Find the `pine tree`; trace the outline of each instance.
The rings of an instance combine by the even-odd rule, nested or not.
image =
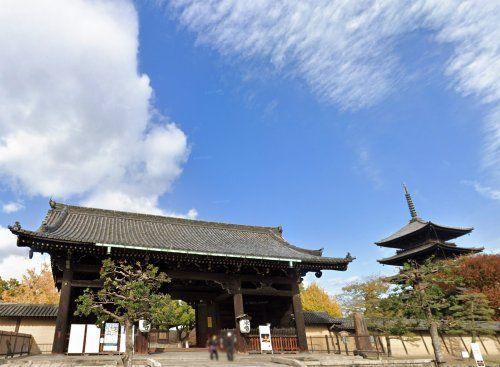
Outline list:
[[[123,360],[123,366],[132,367],[133,345],[133,324],[142,319],[151,320],[152,310],[161,308],[172,300],[170,296],[159,293],[160,287],[171,280],[153,264],[143,265],[139,262],[133,263],[122,261],[116,263],[110,259],[105,259],[100,272],[100,278],[103,282],[103,287],[96,291],[87,288],[77,300],[77,308],[75,315],[88,316],[92,314],[96,316],[98,325],[107,320],[113,320],[125,326],[126,334],[126,350]]]
[[[455,328],[461,331],[469,332],[472,336],[472,342],[475,344],[478,332],[487,333],[492,332],[481,325],[481,322],[490,321],[494,314],[494,310],[489,305],[486,295],[479,293],[464,293],[456,297],[458,303],[449,309],[453,312],[454,324]]]
[[[422,264],[415,262],[406,263],[398,276],[400,283],[399,295],[406,307],[407,316],[411,318],[422,319],[426,320],[429,326],[429,330],[435,355],[435,361],[437,365],[441,365],[445,363],[438,332],[438,321],[442,318],[443,314],[450,306],[449,298],[443,289],[443,283],[447,281],[441,275],[447,270],[443,268],[443,262],[437,261],[430,257]]]

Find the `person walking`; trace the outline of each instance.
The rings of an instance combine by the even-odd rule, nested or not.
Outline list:
[[[207,343],[208,345],[208,349],[210,357],[210,360],[214,360],[212,359],[218,360],[218,339],[216,335],[215,334],[211,336]]]
[[[235,336],[232,332],[228,332],[226,336],[223,340],[223,345],[226,352],[228,362],[229,361],[233,361],[234,359],[234,353],[236,341],[236,337]]]

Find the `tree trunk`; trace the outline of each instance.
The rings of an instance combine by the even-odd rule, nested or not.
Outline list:
[[[125,322],[126,344],[126,350],[122,359],[124,367],[132,367],[132,361],[134,349],[133,340],[133,325],[131,321],[127,320]]]
[[[387,353],[388,357],[392,357],[392,353],[390,337],[387,333],[385,336],[387,348]]]
[[[445,363],[443,355],[441,349],[439,338],[437,323],[437,322],[433,320],[431,321],[430,322],[430,334],[435,356],[435,361],[438,366],[443,364]]]

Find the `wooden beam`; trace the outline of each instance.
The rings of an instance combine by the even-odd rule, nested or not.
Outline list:
[[[75,288],[101,288],[103,285],[103,281],[99,280],[84,280],[72,279],[70,282],[72,287]],[[60,286],[63,282],[63,279],[60,278],[56,280],[56,284]]]
[[[101,288],[103,285],[103,281],[99,280],[72,280],[71,282],[71,286],[77,288]]]
[[[243,288],[241,291],[242,294],[247,295],[256,295],[271,296],[288,297],[292,297],[294,292],[290,291],[283,290],[269,289],[247,289]]]
[[[214,281],[227,282],[229,278],[234,277],[234,273],[230,275],[222,273],[216,273],[195,271],[173,270],[165,270],[165,273],[170,277],[174,279],[181,279],[204,280],[210,280]],[[288,277],[275,277],[277,276],[268,277],[261,275],[243,274],[237,275],[242,281],[246,281],[257,282],[264,281],[267,283],[288,284],[292,284],[292,279]]]

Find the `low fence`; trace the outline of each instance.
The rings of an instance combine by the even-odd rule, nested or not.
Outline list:
[[[25,334],[13,332],[0,331],[0,356],[7,357],[12,357],[18,355],[29,354],[31,350],[31,342],[32,338],[30,334]]]
[[[298,345],[298,341],[296,336],[272,336],[271,341],[273,349],[273,352],[296,352],[299,350]],[[246,351],[251,352],[261,352],[260,344],[260,340],[259,336],[251,336],[243,338],[246,344]]]

